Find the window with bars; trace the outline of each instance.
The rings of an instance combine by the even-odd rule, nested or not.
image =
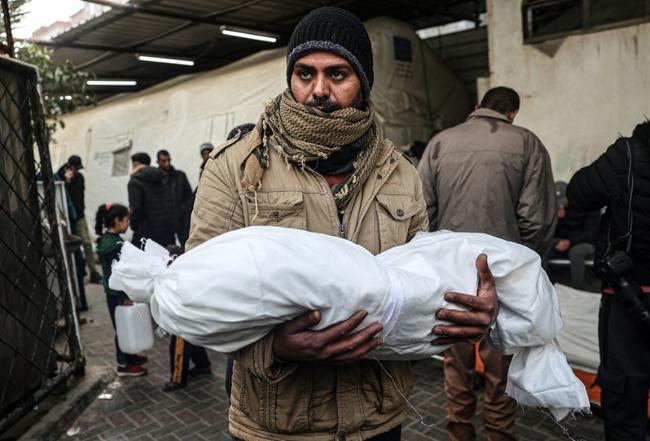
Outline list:
[[[127,146],[122,147],[112,152],[113,160],[112,170],[111,177],[122,176],[128,176],[130,169],[131,141],[130,140]]]
[[[522,14],[525,43],[533,43],[553,38],[625,25],[633,21],[650,20],[650,0],[523,0],[522,7]]]

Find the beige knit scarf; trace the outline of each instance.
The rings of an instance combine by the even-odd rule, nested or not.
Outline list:
[[[303,170],[308,162],[328,158],[333,154],[368,133],[366,144],[353,163],[353,172],[333,195],[338,209],[343,209],[359,190],[371,172],[376,163],[379,154],[381,141],[373,110],[370,103],[365,111],[350,107],[327,113],[316,108],[297,103],[288,89],[267,104],[258,124],[258,128],[262,135],[262,144],[255,152],[256,160],[248,160],[245,167],[243,184],[247,191],[254,193],[260,185],[263,172],[269,165],[269,149],[273,148],[291,166],[296,166]]]

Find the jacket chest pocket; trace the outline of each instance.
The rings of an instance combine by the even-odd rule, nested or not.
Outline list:
[[[274,226],[306,230],[306,217],[304,203],[303,193],[296,191],[278,191],[276,192],[259,192],[250,200],[248,212],[249,226]]]
[[[417,213],[418,207],[413,198],[409,195],[391,194],[377,194],[376,199],[376,205],[378,220],[380,247],[380,253],[393,247],[406,243],[408,235],[411,218]]]

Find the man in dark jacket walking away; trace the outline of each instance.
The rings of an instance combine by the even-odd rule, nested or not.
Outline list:
[[[85,180],[83,175],[80,171],[83,167],[81,158],[76,155],[71,155],[66,163],[60,167],[56,174],[65,184],[66,189],[69,195],[75,210],[76,218],[72,224],[73,233],[81,237],[83,241],[82,244],[91,284],[101,282],[101,277],[95,267],[96,259],[85,216]]]
[[[618,252],[618,257],[627,255],[631,261],[626,277],[641,287],[633,291],[640,313],[632,314],[621,289],[613,290],[617,285],[613,279],[604,280],[599,321],[600,364],[596,382],[602,387],[601,404],[605,425],[605,433],[607,441],[644,441],[646,437],[646,425],[648,409],[648,392],[650,388],[650,335],[647,324],[650,314],[650,120],[636,126],[630,138],[621,137],[602,155],[590,165],[578,171],[570,181],[567,190],[568,203],[577,210],[587,211],[605,208],[596,242],[596,268],[600,259],[604,259]],[[646,316],[645,327],[639,316]]]
[[[489,89],[478,107],[464,123],[439,133],[431,140],[424,153],[418,169],[422,181],[431,230],[443,229],[460,232],[480,232],[523,244],[541,253],[552,235],[556,217],[555,191],[549,155],[541,142],[532,132],[512,124],[519,109],[519,96],[514,90],[504,87]],[[448,400],[448,434],[451,441],[473,441],[476,435],[471,420],[475,413],[476,401],[473,385],[476,358],[474,344],[461,342],[451,346],[445,353],[444,367],[446,396]],[[514,427],[516,415],[516,403],[504,393],[510,359],[483,342],[478,348],[485,367],[484,423],[488,441],[515,440]]]
[[[131,178],[128,184],[128,192],[131,228],[133,232],[132,242],[139,247],[143,238],[151,239],[163,246],[175,245],[175,235],[179,227],[179,216],[174,210],[173,198],[168,186],[163,185],[163,173],[159,169],[150,166],[151,159],[147,153],[137,153],[131,156],[132,166]]]
[[[163,183],[168,189],[172,196],[173,208],[178,217],[178,230],[175,232],[182,247],[187,239],[189,232],[189,225],[185,225],[185,213],[190,210],[193,203],[193,193],[186,174],[182,171],[175,168],[171,165],[171,158],[170,153],[166,150],[160,150],[157,154],[157,161],[158,167],[163,175]]]

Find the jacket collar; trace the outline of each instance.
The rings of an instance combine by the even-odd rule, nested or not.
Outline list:
[[[504,115],[496,111],[486,108],[479,108],[470,114],[467,119],[480,118],[489,118],[498,119],[510,123],[509,119]]]

